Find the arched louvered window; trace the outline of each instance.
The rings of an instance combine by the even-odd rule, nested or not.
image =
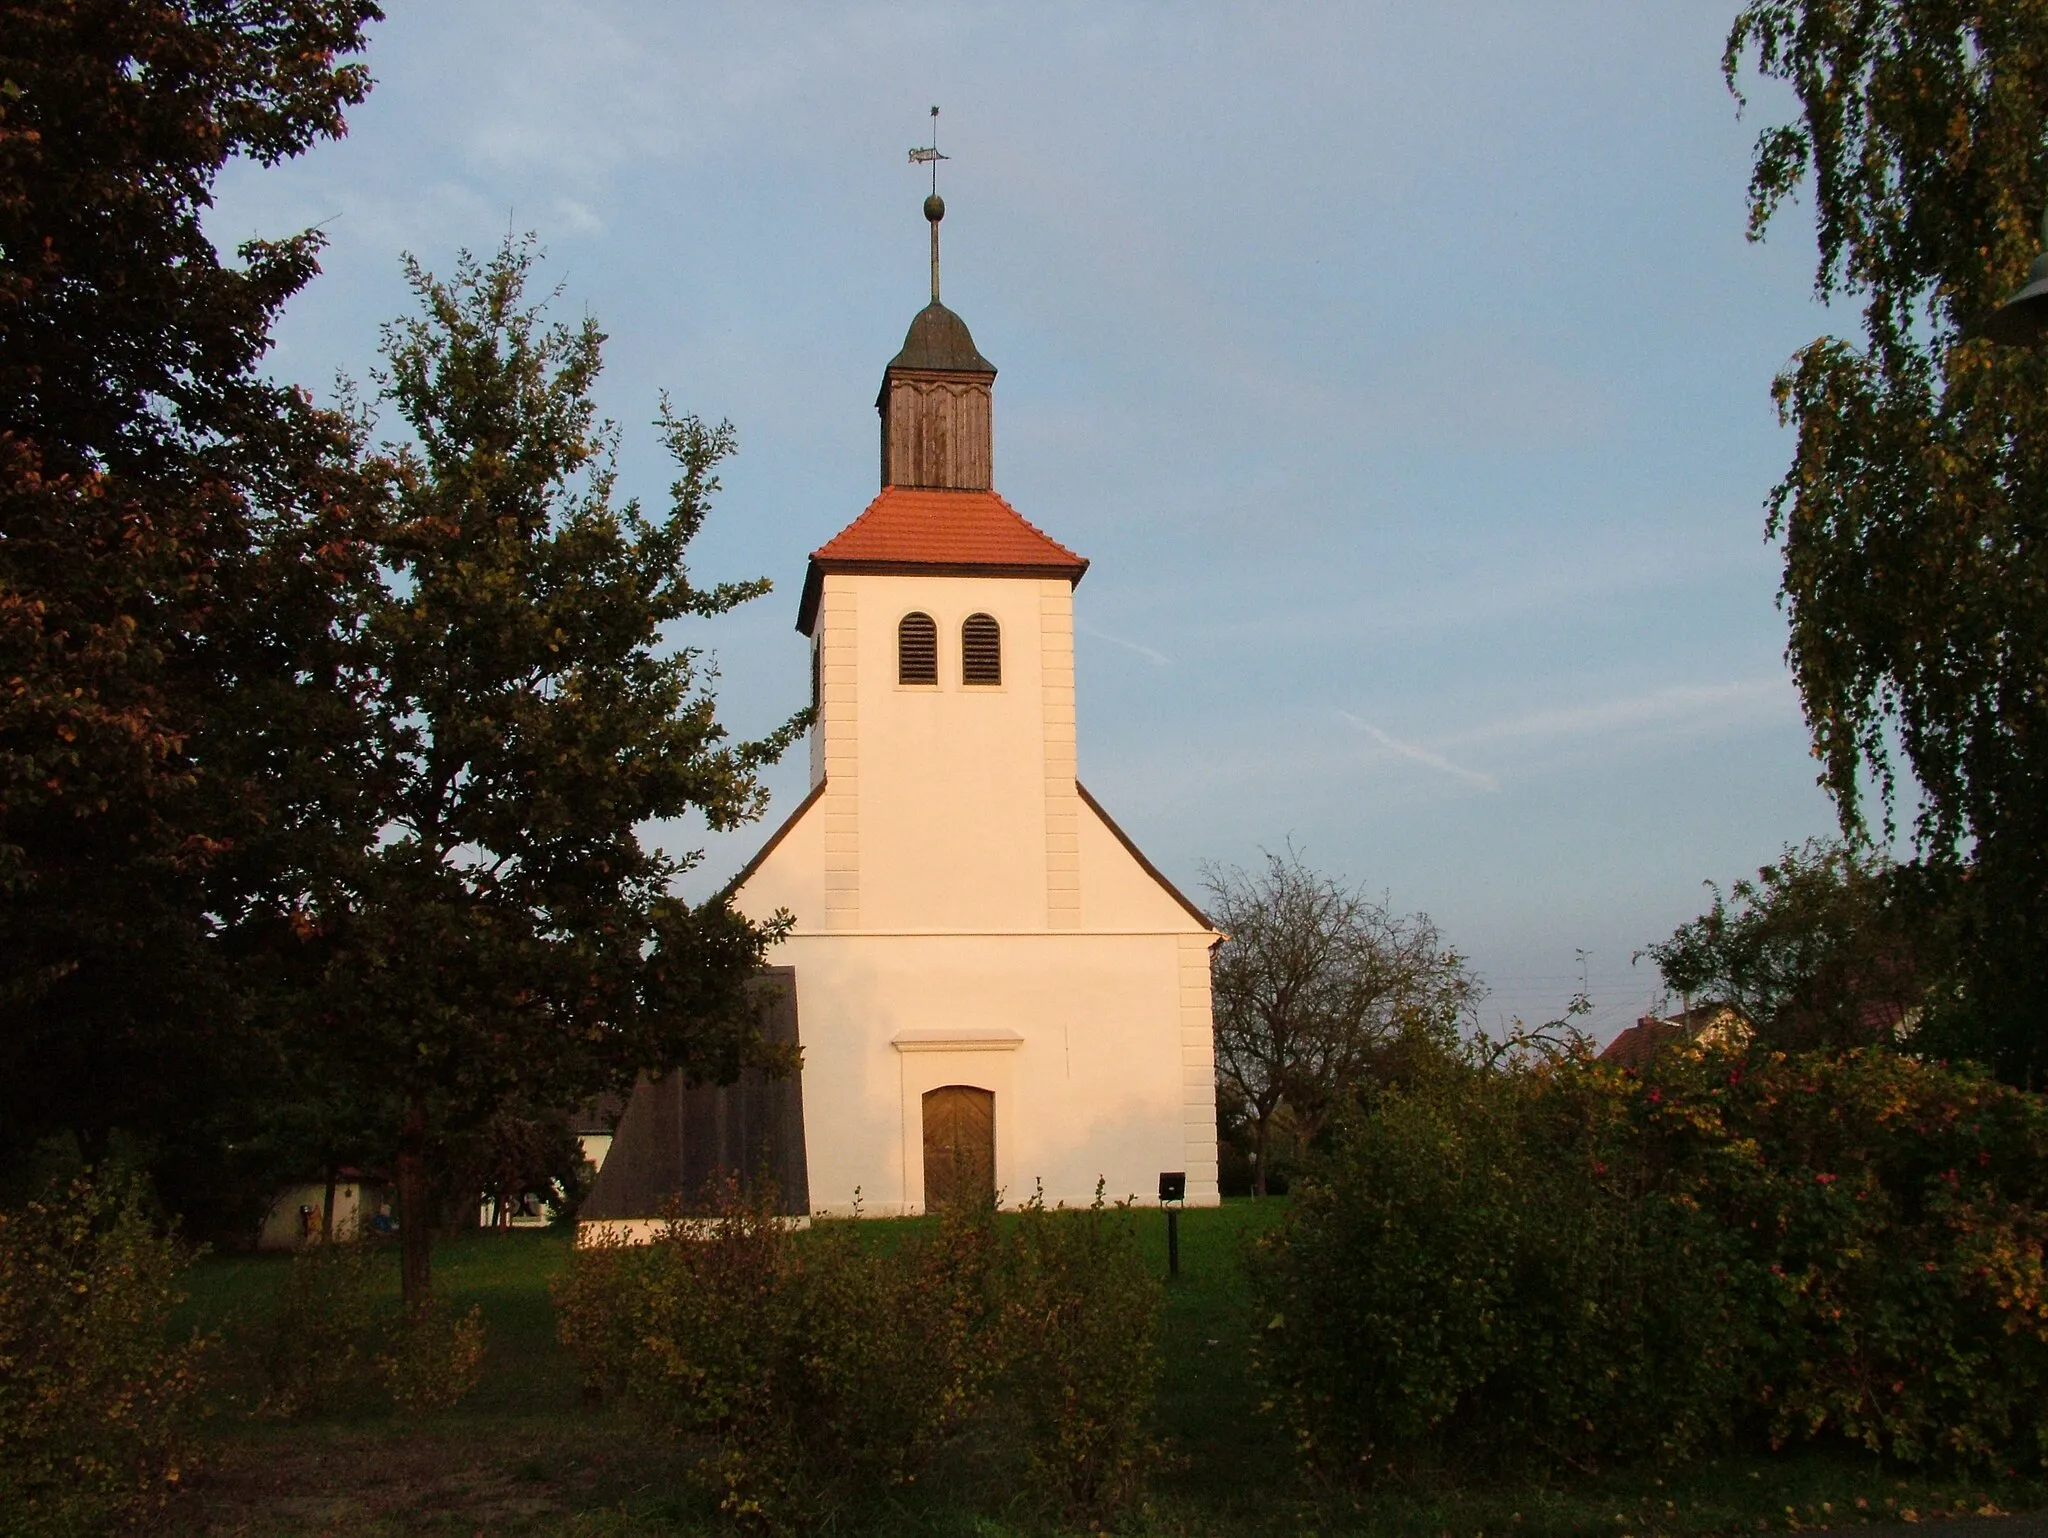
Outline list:
[[[962,625],[962,682],[969,685],[999,685],[1002,681],[1000,629],[998,622],[988,614],[978,613],[968,617]]]
[[[936,685],[938,681],[936,624],[928,614],[913,612],[903,617],[898,626],[899,685]]]
[[[811,688],[810,701],[811,709],[815,712],[820,709],[822,702],[822,642],[814,641],[811,648],[810,663],[810,678]]]

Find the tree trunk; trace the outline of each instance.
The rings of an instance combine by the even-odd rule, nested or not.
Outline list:
[[[112,1136],[110,1127],[93,1127],[74,1133],[82,1161],[90,1172],[96,1177],[102,1175],[110,1154]]]
[[[323,1245],[333,1243],[337,1176],[336,1167],[330,1163],[326,1168],[322,1228],[321,1232]]]
[[[1254,1160],[1254,1197],[1267,1197],[1268,1134],[1269,1122],[1268,1115],[1260,1114],[1256,1120]]]
[[[423,1308],[429,1299],[432,1226],[426,1167],[424,1117],[419,1111],[409,1112],[401,1131],[397,1159],[401,1252],[401,1292],[403,1304],[409,1312]]]

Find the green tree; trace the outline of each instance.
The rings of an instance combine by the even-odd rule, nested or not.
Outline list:
[[[692,908],[669,891],[696,856],[670,857],[641,839],[647,823],[695,814],[717,829],[756,818],[766,801],[757,776],[808,724],[803,712],[759,741],[731,742],[716,717],[708,670],[676,631],[768,591],[767,581],[694,586],[683,559],[709,511],[733,432],[662,410],[658,426],[680,469],[662,516],[614,499],[615,429],[597,419],[591,398],[603,339],[595,321],[554,325],[528,296],[532,245],[508,241],[488,262],[463,257],[451,282],[406,263],[421,313],[386,329],[381,390],[412,432],[383,462],[389,493],[378,549],[387,580],[366,616],[374,754],[366,774],[374,810],[346,880],[312,898],[325,961],[313,990],[302,1049],[330,1071],[336,1095],[379,1107],[400,1186],[406,1299],[417,1306],[428,1294],[433,1173],[456,1145],[505,1113],[569,1107],[602,1090],[624,1088],[636,1071],[677,1068],[728,1077],[762,1048],[744,989],[780,926],[755,926],[719,898]]]
[[[2034,228],[2048,194],[2048,8],[2036,0],[1756,0],[1735,18],[1723,63],[1732,91],[1746,66],[1793,89],[1800,112],[1759,135],[1750,190],[1750,236],[1759,239],[1796,190],[1807,185],[1818,237],[1817,294],[1860,305],[1860,336],[1814,340],[1776,381],[1775,400],[1797,435],[1793,463],[1769,500],[1769,533],[1782,541],[1791,659],[1823,775],[1848,835],[1861,834],[1873,793],[1890,828],[1904,780],[1919,799],[1914,828],[1932,885],[1945,888],[1961,988],[1940,1029],[2017,1083],[2040,1084],[2048,1063],[2048,357],[1972,339],[1968,328],[2020,283],[2039,244]]]
[[[1427,914],[1397,915],[1389,906],[1312,869],[1291,848],[1285,857],[1269,853],[1263,872],[1216,868],[1207,874],[1211,917],[1227,937],[1213,955],[1212,975],[1219,1102],[1250,1124],[1256,1194],[1267,1194],[1276,1131],[1283,1120],[1301,1143],[1314,1139],[1361,1086],[1388,1075],[1415,1052],[1451,1051],[1480,994],[1462,956],[1448,947]]]
[[[1764,1045],[1793,1052],[1902,1042],[1917,1028],[1934,963],[1929,927],[1906,871],[1871,850],[1814,840],[1760,869],[1754,879],[1737,880],[1727,894],[1711,883],[1712,908],[1643,952],[1656,961],[1666,985],[1692,1002],[1727,1005],[1753,1026]]]
[[[0,4],[0,1007],[0,1160],[51,1132],[73,1132],[93,1155],[120,1129],[138,1136],[171,1186],[216,1166],[239,1086],[263,1067],[247,1024],[245,982],[265,974],[264,954],[290,935],[280,897],[322,821],[319,797],[349,783],[342,746],[356,734],[348,701],[331,690],[362,565],[353,425],[258,373],[277,311],[316,272],[317,234],[249,243],[225,263],[202,228],[216,175],[235,156],[271,165],[345,131],[343,115],[370,87],[358,53],[377,8],[361,0],[8,0]]]

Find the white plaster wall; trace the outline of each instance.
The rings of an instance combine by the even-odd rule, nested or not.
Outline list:
[[[820,798],[793,824],[780,829],[780,841],[735,893],[735,905],[755,922],[763,921],[782,909],[795,916],[798,933],[817,933],[826,930],[825,798]]]
[[[1191,1202],[1215,1201],[1212,1111],[1208,1167],[1189,1168],[1179,986],[1180,935],[798,935],[779,948],[772,961],[795,966],[804,1057],[804,1104],[811,1199],[814,1210],[848,1211],[858,1190],[862,1211],[877,1216],[922,1211],[922,1093],[945,1084],[971,1084],[996,1094],[997,1184],[1011,1204],[1028,1199],[1041,1181],[1047,1200],[1084,1206],[1102,1178],[1109,1198],[1155,1199],[1160,1171],[1188,1170]],[[986,1036],[1004,1031],[1021,1038],[1014,1047],[991,1049],[985,1040],[935,1049],[927,1040],[895,1045],[898,1036]]]
[[[1043,928],[1045,884],[1041,622],[1036,582],[1000,578],[835,575],[826,578],[826,593],[842,582],[857,589],[860,911],[862,928]],[[938,631],[939,683],[934,687],[897,684],[897,625],[913,610],[931,614]],[[961,684],[960,626],[976,612],[991,614],[1001,626],[1003,682],[995,687]]]
[[[1083,819],[1083,877],[1100,876],[1115,902],[1087,900],[1088,909],[1123,921],[1107,931],[828,931],[812,921],[824,898],[821,800],[783,838],[738,895],[741,908],[757,919],[784,907],[797,916],[797,930],[768,959],[796,970],[810,1191],[816,1209],[848,1211],[858,1191],[863,1211],[878,1216],[922,1210],[921,1093],[951,1082],[987,1088],[997,1096],[998,1182],[1010,1200],[1027,1199],[1041,1179],[1049,1200],[1086,1203],[1100,1175],[1110,1195],[1153,1200],[1159,1171],[1186,1171],[1191,1205],[1217,1200],[1213,1055],[1208,958],[1215,937],[1173,900],[1092,815]],[[898,1036],[1015,1034],[1015,1048],[899,1049]]]
[[[1084,910],[1091,921],[1090,926],[1121,930],[1146,929],[1211,934],[1130,853],[1090,806],[1082,805],[1079,820],[1079,851]]]
[[[297,1250],[305,1244],[300,1207],[309,1205],[316,1214],[324,1214],[326,1191],[324,1181],[287,1186],[276,1195],[259,1230],[256,1247],[261,1250]],[[363,1188],[356,1180],[344,1180],[335,1186],[334,1235],[338,1241],[359,1238],[377,1200],[382,1198],[382,1187]]]

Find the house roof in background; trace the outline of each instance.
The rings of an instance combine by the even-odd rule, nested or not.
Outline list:
[[[1641,1070],[1661,1048],[1691,1040],[1692,1033],[1674,1021],[1645,1016],[1616,1036],[1599,1054],[1599,1060],[1623,1069]]]
[[[1728,1038],[1732,1032],[1739,1038],[1747,1035],[1748,1028],[1739,1012],[1724,1003],[1705,1003],[1668,1017],[1642,1016],[1635,1024],[1619,1033],[1599,1054],[1599,1060],[1627,1070],[1640,1071],[1657,1052],[1668,1046],[1698,1041],[1708,1043]]]

